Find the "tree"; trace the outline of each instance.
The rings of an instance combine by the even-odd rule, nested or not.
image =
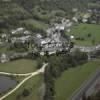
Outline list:
[[[28,89],[24,89],[22,93],[22,96],[25,97],[29,96],[30,95],[30,91]]]
[[[87,36],[89,38],[91,38],[92,35],[90,34],[92,33],[88,33]]]

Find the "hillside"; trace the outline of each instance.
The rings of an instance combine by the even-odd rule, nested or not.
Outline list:
[[[72,10],[73,8],[77,8],[81,10],[85,10],[82,8],[84,8],[88,7],[88,3],[91,3],[95,1],[99,1],[97,0],[19,0],[21,1],[17,0],[2,0],[2,1],[0,0],[0,33],[6,31],[8,31],[10,29],[22,26],[25,26],[26,28],[33,29],[31,28],[36,26],[26,20],[33,20],[38,21],[36,22],[40,25],[39,26],[42,26],[41,22],[46,24],[46,25],[50,23],[50,20],[57,17],[62,17],[64,16],[69,17],[73,15]],[[43,29],[41,27],[39,29]],[[35,27],[37,28],[37,29],[39,28]]]

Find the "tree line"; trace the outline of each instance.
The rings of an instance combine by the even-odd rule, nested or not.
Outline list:
[[[46,61],[49,62],[49,66],[47,67],[46,68],[44,76],[45,86],[46,84],[46,89],[45,93],[44,100],[53,100],[55,99],[54,95],[55,97],[55,80],[61,76],[63,72],[69,68],[78,66],[79,65],[86,63],[88,59],[88,57],[86,53],[78,51],[75,52],[71,54],[55,55],[49,57],[45,57]]]

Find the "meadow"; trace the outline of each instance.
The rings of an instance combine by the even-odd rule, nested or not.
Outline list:
[[[100,68],[100,60],[95,60],[97,61],[92,61],[80,66],[74,67],[76,68],[71,68],[64,72],[61,77],[58,78],[55,83],[55,100],[68,100],[68,99],[72,94],[75,90],[79,88],[86,79],[87,81],[94,72],[95,74],[96,69],[99,68]]]
[[[100,42],[100,25],[92,24],[80,24],[73,26],[71,30],[71,32],[65,34],[67,34],[75,36],[75,43],[79,45],[88,45],[86,46],[91,45],[99,44]]]
[[[27,73],[34,72],[36,69],[37,65],[37,61],[33,60],[24,59],[21,59],[17,60],[5,63],[0,63],[0,72],[5,72],[18,73]]]

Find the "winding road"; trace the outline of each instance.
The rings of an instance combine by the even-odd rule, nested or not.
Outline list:
[[[25,74],[15,74],[3,72],[0,72],[0,74],[9,75],[15,75],[24,76],[28,76],[26,78],[19,83],[16,87],[6,94],[0,98],[0,100],[3,100],[4,99],[14,92],[19,88],[20,88],[21,84],[22,85],[28,80],[34,76],[35,76],[41,73],[44,73],[45,69],[45,67],[49,64],[47,63],[43,63],[42,69],[41,67],[39,70],[38,70],[34,72]]]

